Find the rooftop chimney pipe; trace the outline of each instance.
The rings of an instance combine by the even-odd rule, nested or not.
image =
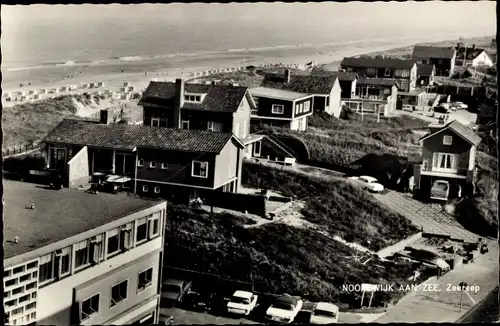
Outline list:
[[[181,108],[183,107],[184,101],[184,80],[179,78],[180,79],[176,79],[175,86],[175,93],[174,114],[174,128],[179,129],[181,128]]]

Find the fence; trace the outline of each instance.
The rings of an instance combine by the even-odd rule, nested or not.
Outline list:
[[[42,145],[38,142],[33,142],[35,143],[32,143],[10,147],[2,150],[2,155],[3,159],[13,156],[23,154],[29,153],[30,151],[34,151],[40,149]]]

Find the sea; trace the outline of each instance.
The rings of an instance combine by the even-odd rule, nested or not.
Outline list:
[[[465,23],[456,24],[456,19],[448,19],[437,22],[416,20],[408,25],[408,16],[419,18],[423,11],[431,19],[436,16],[431,7],[433,3],[408,5],[380,3],[354,3],[308,3],[173,4],[115,5],[55,5],[1,6],[2,28],[2,71],[6,80],[15,72],[94,64],[104,65],[122,62],[153,60],[167,60],[182,57],[228,55],[273,50],[288,51],[294,49],[332,47],[344,48],[383,42],[401,43],[435,41],[453,38],[494,34],[495,28],[494,3],[473,6],[486,14],[483,19],[475,20],[468,19]],[[469,18],[469,6],[456,6]],[[438,5],[434,8],[442,10],[447,4]]]

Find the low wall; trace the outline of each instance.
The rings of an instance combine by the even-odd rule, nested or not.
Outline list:
[[[418,232],[418,233],[411,236],[397,243],[383,249],[377,252],[377,255],[382,258],[384,258],[402,250],[407,246],[418,239],[422,238],[422,232]]]
[[[261,216],[265,216],[266,212],[266,200],[265,196],[260,195],[244,194],[239,193],[219,192],[213,192],[211,196],[207,196],[205,205],[213,206],[242,212],[247,211],[248,213],[257,215]]]

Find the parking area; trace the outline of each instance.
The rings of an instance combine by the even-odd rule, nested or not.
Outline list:
[[[442,207],[437,204],[428,204],[420,202],[410,197],[409,195],[393,191],[389,191],[385,194],[374,194],[374,197],[393,210],[401,214],[410,220],[419,227],[423,228],[423,232],[448,235],[454,238],[458,238],[470,242],[476,242],[479,236],[463,228],[453,217],[442,211]]]

